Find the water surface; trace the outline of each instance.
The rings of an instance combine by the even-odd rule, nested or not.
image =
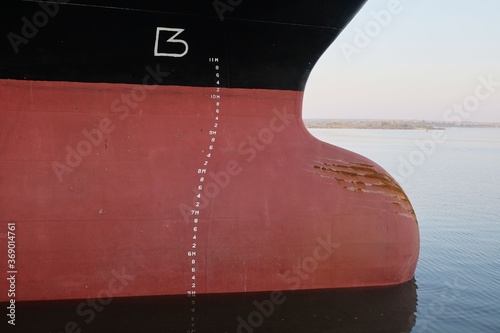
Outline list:
[[[403,130],[357,130],[311,129],[312,134],[323,140],[360,153],[374,160],[397,178],[410,198],[416,212],[420,227],[421,239],[421,252],[416,274],[418,304],[416,316],[416,325],[411,332],[465,332],[500,332],[500,129],[448,128],[442,133],[443,137],[438,140],[433,140],[433,131]],[[367,328],[364,332],[372,332]]]

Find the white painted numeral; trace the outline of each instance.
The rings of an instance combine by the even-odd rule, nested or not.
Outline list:
[[[185,56],[188,52],[189,48],[189,46],[187,42],[181,39],[175,39],[175,36],[176,37],[184,31],[184,29],[176,28],[157,27],[156,36],[155,46],[154,51],[154,55],[156,56],[177,57],[181,57]],[[159,39],[161,32],[162,31],[166,31],[175,32],[175,34],[167,40],[167,43],[180,43],[184,45],[185,49],[183,53],[163,53],[159,52]]]

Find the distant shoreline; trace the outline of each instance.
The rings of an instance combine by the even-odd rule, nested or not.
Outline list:
[[[401,120],[387,120],[365,119],[304,119],[305,126],[308,128],[321,129],[379,129],[402,130],[444,130],[451,127],[462,128],[500,128],[500,123],[470,122],[464,122],[458,123],[454,122],[434,121]]]

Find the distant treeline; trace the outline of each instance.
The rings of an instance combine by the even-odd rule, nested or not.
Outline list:
[[[365,129],[397,129],[420,130],[438,130],[451,127],[500,128],[500,123],[467,122],[455,123],[457,122],[428,121],[406,120],[384,120],[362,119],[303,119],[307,128],[342,128]]]

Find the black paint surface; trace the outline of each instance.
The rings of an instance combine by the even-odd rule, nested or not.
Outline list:
[[[206,65],[210,57],[219,57],[222,68],[221,86],[236,88],[262,88],[266,89],[303,90],[308,76],[315,63],[366,0],[220,0],[172,1],[64,0],[51,5],[52,11],[43,9],[39,2],[15,0],[2,0],[0,14],[0,78],[57,81],[128,83],[142,84],[148,66],[170,72],[169,78],[160,84],[194,86],[214,86],[213,73]],[[189,46],[188,53],[183,57],[154,56],[157,27],[186,29],[176,37],[185,41]],[[160,35],[158,51],[165,53],[183,53],[185,46],[181,43],[166,43],[176,32],[165,32]]]

